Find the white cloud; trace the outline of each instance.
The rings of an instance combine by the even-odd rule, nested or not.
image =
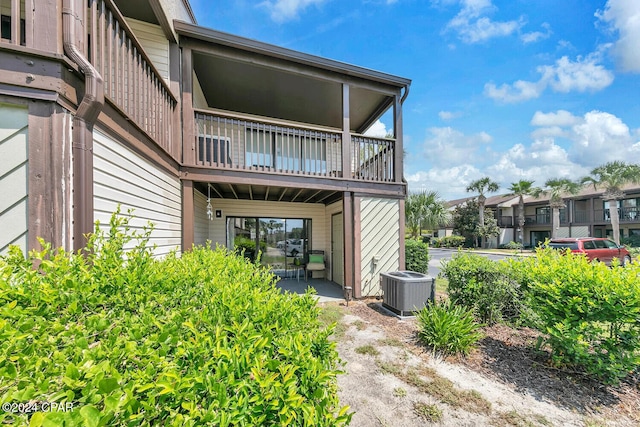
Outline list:
[[[466,187],[472,180],[488,175],[502,186],[500,192],[505,192],[509,185],[522,179],[534,180],[536,186],[543,186],[545,181],[551,178],[567,178],[575,180],[586,175],[595,167],[609,161],[623,159],[632,163],[640,163],[640,129],[631,130],[621,119],[607,112],[592,111],[580,116],[565,110],[551,112],[536,112],[531,119],[531,125],[535,127],[530,143],[516,143],[497,157],[494,151],[487,157],[481,150],[484,143],[493,139],[484,131],[470,136],[450,127],[429,129],[430,134],[424,144],[424,151],[429,162],[435,166],[428,170],[418,170],[408,174],[407,180],[412,191],[423,189],[438,191],[447,201],[467,196]],[[418,159],[408,159],[407,170],[418,163]],[[486,163],[480,166],[480,159]]]
[[[276,22],[283,22],[297,18],[300,11],[302,11],[312,5],[318,5],[323,3],[327,0],[266,0],[259,4],[266,8],[269,12],[271,19]]]
[[[597,63],[600,55],[593,54],[584,59],[579,58],[574,62],[570,60],[565,56],[559,59],[554,66],[544,66],[538,67],[538,71],[543,75],[541,81],[547,83],[557,92],[567,93],[574,90],[581,92],[602,90],[611,84],[614,79],[613,73]]]
[[[503,84],[498,88],[494,83],[485,83],[484,92],[487,97],[506,103],[514,103],[539,97],[544,90],[546,85],[540,82],[530,82],[519,80],[511,85]]]
[[[427,171],[420,171],[413,174],[409,174],[406,178],[409,187],[409,191],[420,191],[424,190],[431,191],[437,191],[442,199],[447,200],[458,198],[465,197],[466,193],[466,187],[473,181],[482,177],[483,175],[479,169],[469,164],[463,164],[448,168],[435,167]]]
[[[611,84],[614,79],[613,73],[600,64],[601,51],[596,51],[585,58],[579,57],[574,62],[565,56],[557,60],[555,64],[537,67],[537,71],[541,74],[541,78],[536,82],[519,80],[512,84],[503,84],[498,87],[493,83],[486,83],[484,92],[486,96],[495,100],[506,103],[512,103],[524,101],[538,97],[549,87],[556,92],[567,93],[573,91],[585,92],[602,90]]]
[[[629,72],[640,73],[640,50],[638,47],[638,40],[640,40],[640,2],[637,0],[609,0],[606,5],[604,11],[600,11],[596,12],[596,17],[608,24],[613,30],[618,32],[619,38],[614,46],[613,51],[622,70]]]
[[[394,129],[387,129],[385,124],[379,120],[376,120],[367,130],[364,135],[373,137],[382,138],[392,133]]]
[[[463,42],[471,44],[485,41],[495,37],[503,37],[517,32],[524,24],[523,19],[506,21],[493,21],[485,15],[489,14],[496,9],[490,0],[460,0],[462,8],[459,12],[446,26],[446,30],[450,30],[455,31]]]
[[[525,44],[532,43],[545,39],[549,38],[553,32],[552,32],[549,24],[545,22],[541,25],[545,31],[544,32],[540,31],[531,32],[522,34],[520,38]]]
[[[438,115],[441,120],[446,121],[452,120],[458,118],[462,116],[462,112],[439,111]]]
[[[450,127],[444,127],[438,128],[434,127],[429,129],[430,136],[423,144],[423,151],[427,159],[437,159],[437,163],[442,166],[449,166],[461,164],[467,161],[474,152],[479,150],[482,145],[491,142],[491,136],[484,132],[472,135],[467,135]]]
[[[563,138],[570,143],[567,152],[572,162],[578,163],[590,169],[608,161],[623,159],[632,162],[640,162],[640,152],[635,151],[634,144],[638,142],[627,125],[619,118],[607,112],[593,111],[587,113],[582,117],[576,116],[565,110],[558,110],[557,112],[543,113],[539,111],[535,113],[530,124],[537,127],[532,133],[534,140],[546,138]]]
[[[534,126],[570,126],[579,123],[582,119],[565,110],[559,110],[556,112],[544,113],[540,111],[535,112],[530,124]]]

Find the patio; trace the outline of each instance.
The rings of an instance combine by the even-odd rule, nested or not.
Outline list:
[[[296,278],[288,279],[280,279],[275,286],[283,290],[298,294],[304,294],[308,287],[313,287],[316,291],[316,297],[319,302],[338,301],[345,301],[343,290],[340,285],[330,281],[322,279],[297,280]]]

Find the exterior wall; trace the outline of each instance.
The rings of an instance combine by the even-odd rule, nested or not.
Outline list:
[[[205,97],[198,79],[194,72],[193,74],[193,92],[192,96],[193,102],[193,106],[196,108],[204,109],[208,108],[208,104]]]
[[[500,235],[499,244],[506,244],[512,241],[516,241],[516,237],[514,235],[514,229],[512,228],[501,228],[500,231]]]
[[[332,237],[331,225],[332,227],[332,215],[342,212],[343,208],[343,204],[341,200],[330,205],[327,205],[325,211],[325,226],[327,230],[324,245],[325,249],[326,277],[329,278],[333,278],[332,251],[331,241]]]
[[[571,229],[571,236],[569,237],[590,237],[589,226],[572,226]]]
[[[94,134],[94,219],[107,225],[112,214],[120,203],[122,213],[126,214],[128,209],[134,208],[133,219],[130,224],[132,230],[140,230],[150,222],[154,223],[154,229],[151,235],[150,244],[156,245],[155,254],[160,255],[166,254],[172,250],[181,246],[182,217],[181,212],[181,187],[179,179],[169,174],[162,169],[95,129]]]
[[[28,193],[28,109],[0,104],[0,195],[0,241],[0,254],[7,253],[9,245],[18,245],[26,253],[28,246]]]
[[[361,282],[362,296],[380,295],[380,272],[398,271],[399,267],[400,229],[399,231],[400,216],[399,201],[391,199],[367,198],[361,198],[361,254],[354,254],[361,257]]]
[[[327,255],[326,236],[329,230],[326,225],[325,218],[325,206],[321,204],[297,203],[279,202],[248,200],[212,199],[212,210],[222,209],[222,218],[215,218],[209,222],[209,237],[214,248],[217,243],[225,247],[227,242],[226,217],[254,217],[258,216],[262,218],[307,218],[312,220],[311,241],[311,250],[324,250]]]
[[[169,22],[172,23],[174,19],[179,20],[190,23],[192,23],[192,20],[183,2],[179,0],[160,0],[161,6],[166,15]]]
[[[169,42],[160,26],[133,19],[127,18],[127,22],[149,57],[165,81],[169,81]]]
[[[210,222],[207,216],[206,209],[206,196],[194,189],[194,245],[204,245],[209,238],[209,228]]]

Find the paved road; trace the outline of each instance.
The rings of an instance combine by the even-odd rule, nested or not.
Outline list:
[[[456,250],[434,248],[430,248],[429,251],[430,258],[429,265],[429,275],[432,277],[437,277],[440,272],[441,264],[442,260],[449,260],[458,251]],[[509,257],[509,255],[495,254],[480,254],[492,260],[501,260]]]

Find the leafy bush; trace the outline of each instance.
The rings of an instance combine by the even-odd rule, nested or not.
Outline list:
[[[515,273],[511,263],[493,261],[481,255],[459,253],[443,265],[440,273],[448,279],[448,294],[453,304],[460,305],[472,310],[477,317],[484,323],[492,324],[504,320],[516,320],[523,309],[523,294],[521,289],[519,277]]]
[[[430,303],[417,313],[417,317],[419,328],[419,337],[422,342],[428,346],[432,347],[434,351],[444,354],[468,354],[482,335],[472,313],[461,306],[452,305],[448,302]]]
[[[501,248],[514,250],[518,250],[523,249],[523,247],[522,243],[513,241],[511,241],[506,244],[502,245],[501,244]]]
[[[539,249],[536,257],[522,262],[523,279],[529,282],[529,296],[531,309],[539,315],[546,338],[538,344],[549,344],[554,362],[560,365],[582,366],[588,373],[614,384],[640,366],[640,265],[634,262],[623,268],[610,268],[602,263],[590,263],[586,257],[569,254],[561,255],[550,249]]]
[[[243,254],[247,259],[254,260],[256,256],[256,245],[255,240],[242,236],[236,236],[234,240],[234,245],[235,251],[239,254]],[[260,243],[260,250],[263,254],[266,253],[266,243],[262,241]]]
[[[436,247],[449,248],[459,248],[465,244],[465,236],[452,235],[438,238],[431,239],[432,244]]]
[[[428,245],[417,240],[407,239],[405,242],[405,261],[407,270],[428,274],[429,260]]]
[[[149,232],[137,236],[128,231],[127,220],[113,216],[108,233],[98,229],[90,239],[87,257],[55,250],[43,242],[43,251],[30,253],[26,259],[16,247],[0,263],[0,403],[38,401],[73,402],[72,412],[36,412],[30,415],[0,412],[0,424],[92,426],[301,425],[335,426],[348,424],[351,415],[338,405],[336,377],[339,361],[334,344],[328,338],[333,329],[319,326],[318,308],[312,295],[281,294],[274,286],[273,274],[226,250],[197,248],[178,256],[174,254],[155,260],[147,247]]]
[[[640,247],[640,235],[632,235],[622,238],[621,239],[621,244],[622,244],[631,248],[632,247],[636,248]]]

